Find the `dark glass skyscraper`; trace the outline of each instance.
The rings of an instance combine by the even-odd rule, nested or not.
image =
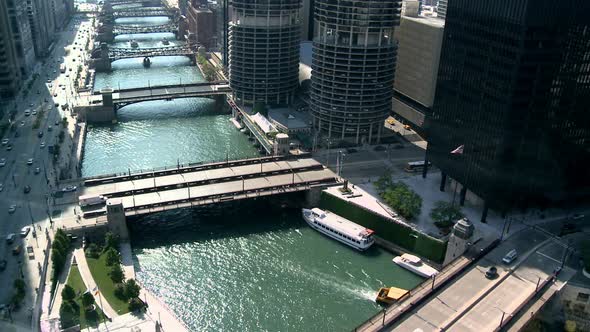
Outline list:
[[[589,197],[590,190],[590,18],[587,14],[590,2],[586,0],[454,0],[448,2],[446,21],[433,114],[426,122],[429,144],[427,157],[444,172],[485,200],[486,204],[504,210],[517,206],[543,205],[555,201],[568,202]],[[452,150],[464,144],[464,154],[449,154]]]

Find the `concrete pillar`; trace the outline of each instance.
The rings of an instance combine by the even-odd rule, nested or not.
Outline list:
[[[373,135],[372,130],[373,125],[371,122],[369,129],[369,133],[368,144],[370,145],[372,142],[372,133]]]
[[[319,206],[321,194],[323,188],[321,187],[311,187],[305,194],[305,206],[311,208]]]
[[[481,218],[481,222],[483,223],[487,223],[487,219],[488,209],[488,204],[485,200]]]
[[[442,192],[446,191],[445,190],[445,187],[447,178],[447,174],[443,172],[441,174],[441,181],[439,190]]]
[[[422,173],[422,177],[425,179],[427,177],[428,169],[428,163],[427,152],[425,153],[424,164],[425,162],[424,167]]]
[[[121,241],[125,242],[129,241],[129,237],[128,230],[126,224],[126,219],[124,210],[122,200],[117,198],[107,199],[106,207],[107,211],[107,219],[109,230],[114,234],[118,235]]]
[[[356,138],[356,142],[357,146],[359,144],[360,132],[360,124],[357,124],[357,131]]]
[[[460,192],[460,200],[459,202],[460,206],[464,206],[466,196],[467,188],[464,186],[462,186],[462,188]]]

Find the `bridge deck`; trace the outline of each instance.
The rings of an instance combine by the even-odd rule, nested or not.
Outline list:
[[[156,177],[124,181],[123,182],[109,183],[84,188],[83,195],[105,195],[111,197],[115,197],[122,196],[126,193],[131,194],[132,192],[139,193],[149,191],[155,189],[160,191],[172,189],[181,186],[186,192],[186,186],[197,186],[205,184],[208,182],[226,182],[232,178],[238,178],[241,176],[248,178],[260,177],[259,174],[266,175],[274,173],[287,172],[290,174],[291,169],[301,172],[310,169],[321,169],[322,167],[320,163],[310,158],[285,161],[268,162],[224,168],[199,170],[180,174],[173,174]]]

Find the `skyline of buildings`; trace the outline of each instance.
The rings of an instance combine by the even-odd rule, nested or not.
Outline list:
[[[485,205],[503,210],[534,205],[546,206],[555,202],[572,203],[590,196],[590,100],[590,62],[588,55],[590,21],[585,14],[589,3],[578,0],[541,0],[533,2],[521,0],[452,0],[448,6],[433,114],[427,118],[428,160],[483,200]],[[464,146],[461,154],[451,154],[458,146]]]

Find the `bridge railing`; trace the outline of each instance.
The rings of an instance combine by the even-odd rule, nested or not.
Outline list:
[[[140,87],[119,89],[116,87],[113,88],[115,92],[129,92],[145,90],[161,89],[172,88],[185,88],[207,86],[226,85],[229,83],[224,80],[220,80],[207,82],[187,83],[182,83],[182,79],[179,79],[179,84],[172,84],[156,85],[152,86],[150,83],[148,87]],[[100,91],[94,91],[93,94],[98,95],[100,94]]]
[[[196,162],[185,164],[180,164],[147,169],[132,170],[128,169],[128,172],[106,174],[85,178],[84,181],[85,186],[92,186],[109,183],[113,183],[146,178],[170,174],[191,172],[200,170],[230,167],[242,165],[256,164],[262,162],[282,161],[291,158],[302,158],[309,157],[311,154],[303,154],[296,157],[288,156],[270,156],[241,159],[235,159],[231,160],[227,158],[218,160],[203,162]]]

